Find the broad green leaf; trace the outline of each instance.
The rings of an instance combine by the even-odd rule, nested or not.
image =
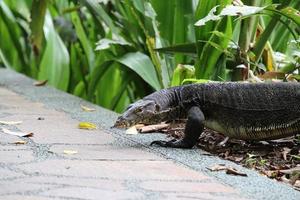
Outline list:
[[[60,38],[58,34],[57,34],[53,25],[52,19],[49,13],[47,13],[45,18],[44,29],[45,36],[46,40],[46,48],[42,57],[40,65],[40,71],[37,77],[41,80],[48,80],[48,83],[62,90],[66,91],[68,87],[70,74],[69,63],[69,55],[68,51],[66,47]]]
[[[164,53],[179,53],[193,55],[197,55],[196,44],[197,43],[187,43],[183,44],[178,44],[166,47],[160,48],[155,49],[156,51]]]
[[[87,96],[85,88],[85,85],[83,81],[80,81],[74,88],[73,94],[84,99],[88,99]]]
[[[23,50],[23,47],[20,39],[21,32],[20,28],[16,22],[16,19],[12,12],[9,8],[5,3],[4,1],[0,1],[0,47],[2,51],[2,55],[1,55],[3,62],[5,62],[6,67],[10,67],[9,66],[18,71],[25,72],[26,74],[30,74],[29,67],[27,67]]]
[[[1,49],[0,47],[0,61],[2,61],[5,67],[8,68],[12,68],[12,67],[9,62],[8,62]]]
[[[287,7],[279,11],[283,14],[292,20],[296,23],[299,28],[300,24],[300,11],[294,8],[290,7]]]
[[[184,79],[190,79],[195,78],[195,71],[194,66],[188,65],[183,65],[179,64],[174,71],[172,80],[171,85],[172,86],[177,86],[181,85]]]
[[[216,82],[218,81],[212,81],[208,79],[195,79],[191,78],[193,79],[184,79],[182,82],[182,84],[195,83],[201,84],[202,83],[207,83]]]
[[[203,53],[205,45],[206,44],[201,41],[208,41],[211,37],[211,31],[215,31],[217,24],[218,26],[218,21],[209,21],[204,25],[206,26],[195,26],[195,33],[197,45],[197,54],[199,58],[200,58]],[[231,0],[211,0],[209,1],[199,1],[197,7],[195,14],[195,19],[201,19],[206,17],[209,13],[215,6],[220,6],[218,7],[221,8],[216,10],[217,14],[219,13],[221,9],[225,7],[226,5],[231,3]],[[196,71],[198,71],[200,66],[199,65],[199,60],[196,60],[196,64],[195,67]]]
[[[105,62],[100,65],[96,66],[91,73],[91,76],[88,89],[88,99],[91,100],[93,99],[96,89],[99,83],[99,82],[109,68],[113,63],[114,62],[110,60]]]
[[[156,12],[158,24],[159,33],[161,37],[160,41],[161,45],[156,44],[156,48],[164,47],[169,46],[173,46],[178,44],[194,42],[195,40],[194,27],[193,25],[194,21],[194,17],[193,13],[194,13],[193,1],[188,1],[176,0],[168,1],[152,0],[151,3],[152,6]],[[174,58],[174,63],[166,62],[167,67],[173,71],[177,64],[181,64],[187,62],[189,58],[185,55],[180,53],[175,53]],[[155,40],[158,40],[157,35]],[[165,57],[164,60],[168,60]]]
[[[260,60],[261,56],[266,45],[277,24],[281,22],[284,24],[287,29],[289,29],[290,33],[294,35],[295,39],[297,39],[297,36],[295,36],[289,25],[284,21],[280,20],[282,15],[286,17],[285,21],[287,18],[293,20],[299,27],[298,19],[299,21],[299,11],[293,9],[289,9],[290,7],[284,8],[289,5],[289,3],[293,4],[297,7],[299,7],[299,1],[283,1],[282,4],[277,7],[277,9],[272,8],[267,10],[273,12],[274,15],[272,17],[270,21],[263,32],[255,43],[253,51],[256,57],[255,60],[257,62]],[[285,32],[277,32],[283,36]],[[283,12],[279,12],[282,8]]]
[[[107,65],[105,73],[102,73],[101,79],[98,82],[95,92],[96,102],[100,105],[106,108],[111,109],[116,109],[116,105],[118,104],[122,104],[122,107],[127,106],[123,104],[124,99],[120,97],[120,94],[125,93],[127,93],[127,89],[128,83],[127,85],[126,77],[124,77],[124,75],[126,76],[125,70],[121,70],[121,65],[120,63],[111,61],[106,63],[110,65]],[[128,69],[127,72],[129,71]]]
[[[93,49],[83,27],[80,19],[77,13],[78,12],[72,12],[71,15],[72,21],[75,27],[76,33],[84,50],[86,58],[88,62],[90,72],[94,67],[94,61],[95,57]]]
[[[131,44],[125,41],[121,40],[113,40],[105,38],[104,38],[100,40],[95,44],[97,45],[95,50],[104,50],[110,48],[111,45],[126,45],[131,46]]]
[[[48,0],[41,1],[39,0],[33,0],[31,10],[31,20],[30,24],[31,34],[31,41],[33,48],[35,54],[38,55],[40,54],[41,46],[42,48],[43,32],[43,28],[45,15],[46,13]]]
[[[204,18],[199,20],[194,24],[197,26],[201,26],[205,25],[208,21],[214,21],[222,19],[222,17],[227,16],[247,16],[251,15],[256,14],[264,10],[266,7],[247,6],[246,5],[240,6],[229,5],[222,9],[221,13],[217,15],[215,14],[218,6],[216,6],[213,8],[211,10],[208,15]]]
[[[115,26],[114,21],[106,12],[103,8],[97,1],[93,0],[80,0],[81,4],[85,5],[86,7],[90,9],[91,12],[95,15],[97,20],[101,23],[104,22],[110,29],[113,33],[118,35],[120,33],[120,29],[119,28]]]
[[[156,90],[162,89],[161,88],[161,87],[155,71],[155,68],[150,59],[148,56],[140,52],[137,52],[133,53],[128,53],[116,60],[125,66],[129,68],[135,72],[150,85]]]
[[[228,46],[230,39],[232,35],[232,22],[230,17],[227,17],[218,22],[217,26],[215,27],[215,31],[220,32],[224,32],[227,37],[228,38],[220,38],[218,35],[220,34],[212,34],[209,40],[204,46],[204,48],[196,65],[196,78],[207,79],[215,79],[220,75],[216,74],[215,75],[216,68],[216,64],[217,64],[220,57],[225,51],[222,51],[223,48],[225,50]],[[216,44],[218,45],[213,45]]]
[[[155,73],[156,71],[157,78],[161,86],[162,87],[159,88],[164,87],[165,80],[163,80],[163,72],[166,65],[162,61],[158,53],[154,51],[155,47],[157,46],[161,47],[161,39],[159,35],[158,26],[156,19],[156,14],[150,3],[146,2],[145,1],[144,6],[146,15],[145,16],[147,17],[146,20],[150,20],[148,19],[150,18],[152,26],[148,26],[147,27],[148,23],[143,23],[143,18],[139,15],[138,10],[134,9],[132,9],[133,16],[135,17],[138,22],[139,27],[143,30],[144,35],[146,39],[145,44],[150,55],[150,58],[155,68]],[[150,33],[151,28],[153,32],[154,30],[154,35]]]

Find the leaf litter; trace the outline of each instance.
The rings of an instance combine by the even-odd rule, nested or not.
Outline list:
[[[93,108],[92,108],[82,105],[80,105],[82,110],[86,112],[93,112],[97,110]]]
[[[226,142],[226,136],[212,130],[205,129],[199,138],[197,146],[198,147],[208,152],[208,156],[215,155],[227,160],[229,160],[248,168],[257,170],[261,174],[275,180],[289,184],[295,189],[300,191],[300,135],[275,140],[265,141],[248,141],[233,139],[228,139]],[[186,120],[177,120],[160,129],[153,130],[153,132],[161,132],[166,134],[170,137],[173,137],[178,139],[183,137],[185,124]],[[225,170],[227,174],[231,174],[243,176],[247,176],[247,175],[229,166],[215,165],[207,168],[213,171],[216,170]],[[157,125],[150,125],[152,130],[152,127]],[[147,129],[147,125],[143,127]],[[141,128],[137,130],[141,132]]]
[[[137,130],[136,126],[133,126],[129,128],[124,132],[128,135],[134,135],[138,134],[138,130]]]
[[[211,167],[207,168],[208,169],[211,171],[224,171],[222,170],[226,171],[226,174],[229,174],[239,176],[245,176],[246,178],[247,174],[242,172],[241,172],[234,168],[230,166],[226,166],[223,164],[218,164],[216,165],[215,165]]]
[[[13,143],[13,144],[20,145],[26,144],[27,142],[28,141],[19,140],[14,142]]]
[[[63,153],[69,155],[73,155],[78,153],[78,151],[74,150],[67,150],[67,149],[63,151]]]
[[[33,135],[33,133],[31,132],[26,132],[16,131],[12,131],[8,129],[4,128],[2,128],[2,130],[4,133],[16,136],[23,137],[32,137]]]
[[[41,81],[36,81],[34,84],[34,86],[42,86],[47,85],[45,84],[49,81],[47,80],[39,80]]]
[[[22,123],[22,121],[1,121],[0,119],[0,124],[7,125],[17,125]]]
[[[88,122],[80,122],[78,126],[80,129],[84,129],[91,130],[97,129],[97,126],[95,124]]]

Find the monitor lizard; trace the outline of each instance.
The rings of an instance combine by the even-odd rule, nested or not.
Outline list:
[[[182,118],[187,118],[183,139],[178,140],[164,141],[155,141],[151,143],[166,147],[185,148],[191,148],[196,144],[199,137],[205,127],[222,133],[230,138],[246,140],[268,140],[281,138],[300,133],[300,83],[254,83],[227,82],[223,83],[192,84],[168,88],[155,92],[128,106],[127,110],[117,119],[114,126],[119,128],[132,126],[139,123],[148,124],[152,124]]]

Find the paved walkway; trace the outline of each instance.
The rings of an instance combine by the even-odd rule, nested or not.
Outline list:
[[[261,196],[260,190],[255,187],[248,177],[233,177],[220,172],[215,175],[204,170],[203,163],[213,164],[221,161],[202,156],[200,150],[188,150],[156,148],[148,148],[149,140],[163,136],[155,134],[149,135],[126,136],[123,132],[109,129],[116,117],[114,113],[100,108],[70,95],[57,91],[49,87],[34,87],[31,80],[10,71],[0,69],[0,121],[23,121],[18,125],[0,125],[0,200],[28,200],[34,199],[45,200],[52,199],[75,200],[106,199],[230,199],[269,199],[275,194],[278,198],[287,197],[283,199],[299,199],[300,194],[286,186],[266,179],[255,173],[258,178],[253,179],[266,182],[264,189],[260,188],[266,196]],[[34,133],[33,137],[27,138],[22,138],[4,133],[2,128]],[[90,121],[96,123],[100,127],[96,130],[83,130],[78,128],[79,121]],[[81,104],[96,108],[96,112],[83,112],[80,107]],[[26,141],[26,144],[13,144],[19,140]],[[248,185],[250,189],[238,187],[243,184]],[[279,193],[270,192],[274,187]],[[63,153],[69,150],[69,154]]]

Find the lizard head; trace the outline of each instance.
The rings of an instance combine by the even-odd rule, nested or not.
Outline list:
[[[149,124],[158,121],[157,116],[158,111],[159,113],[160,108],[161,107],[152,100],[140,100],[130,105],[129,105],[124,113],[120,116],[118,118],[113,127],[122,128],[129,127],[139,123]]]

